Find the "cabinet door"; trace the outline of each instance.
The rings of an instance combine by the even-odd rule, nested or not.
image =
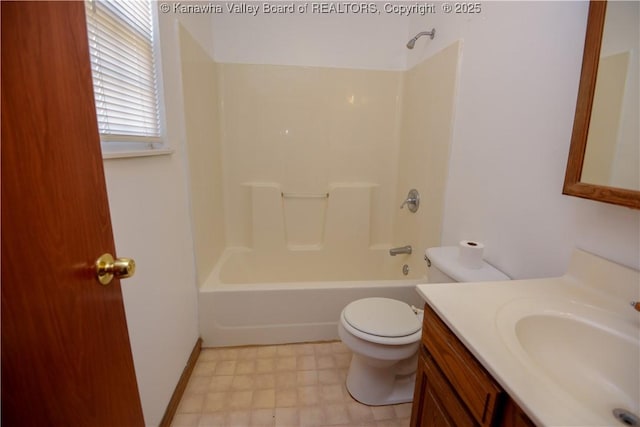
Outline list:
[[[478,425],[462,403],[458,399],[456,394],[438,368],[429,354],[425,352],[421,356],[419,360],[411,422],[411,427],[443,427],[447,426],[458,427],[470,427]]]
[[[412,409],[410,427],[417,427],[428,425],[427,415],[428,407],[433,405],[428,402],[429,398],[433,398],[431,394],[426,392],[428,383],[425,371],[426,368],[424,358],[421,354],[418,360],[418,365],[417,369],[413,403]]]
[[[535,427],[535,425],[524,412],[513,400],[509,399],[505,405],[504,414],[500,426],[503,427]]]
[[[498,410],[505,394],[501,388],[449,328],[427,304],[424,313],[423,342],[435,365],[442,374],[449,388],[454,390],[454,395],[459,397],[470,414],[474,417],[478,424],[487,427],[495,425],[498,419]]]
[[[456,427],[450,420],[443,409],[440,405],[436,397],[432,395],[432,390],[428,388],[425,398],[424,407],[424,411],[422,415],[421,425],[425,426],[442,427]]]

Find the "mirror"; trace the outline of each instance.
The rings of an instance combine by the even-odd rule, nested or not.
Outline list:
[[[563,194],[571,195],[640,209],[640,139],[638,133],[638,103],[639,53],[640,4],[636,2],[615,2],[591,1],[588,16],[581,77],[568,162],[563,190]]]

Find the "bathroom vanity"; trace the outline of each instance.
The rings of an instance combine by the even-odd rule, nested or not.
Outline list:
[[[425,307],[422,343],[418,360],[418,367],[411,420],[411,427],[444,426],[483,426],[526,427],[535,425],[457,338],[430,307],[427,303]]]
[[[442,283],[418,285],[417,290],[426,302],[411,423],[412,427],[423,426],[541,426],[570,425],[591,426],[640,425],[640,314],[637,303],[640,299],[640,272],[575,249],[566,275],[560,277],[522,280],[466,283]]]

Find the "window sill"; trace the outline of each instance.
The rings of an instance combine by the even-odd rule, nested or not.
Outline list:
[[[173,154],[174,150],[172,149],[142,149],[138,150],[134,150],[112,151],[103,151],[102,154],[103,160],[117,159],[130,158],[142,157],[159,156],[169,155]]]

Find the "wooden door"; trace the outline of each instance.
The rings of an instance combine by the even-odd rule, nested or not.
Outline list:
[[[13,2],[1,1],[1,127],[2,299],[1,303],[2,337],[2,426],[139,426],[144,425],[129,341],[120,285],[116,278],[109,286],[99,285],[92,264],[103,252],[115,253],[95,114],[83,2]]]

